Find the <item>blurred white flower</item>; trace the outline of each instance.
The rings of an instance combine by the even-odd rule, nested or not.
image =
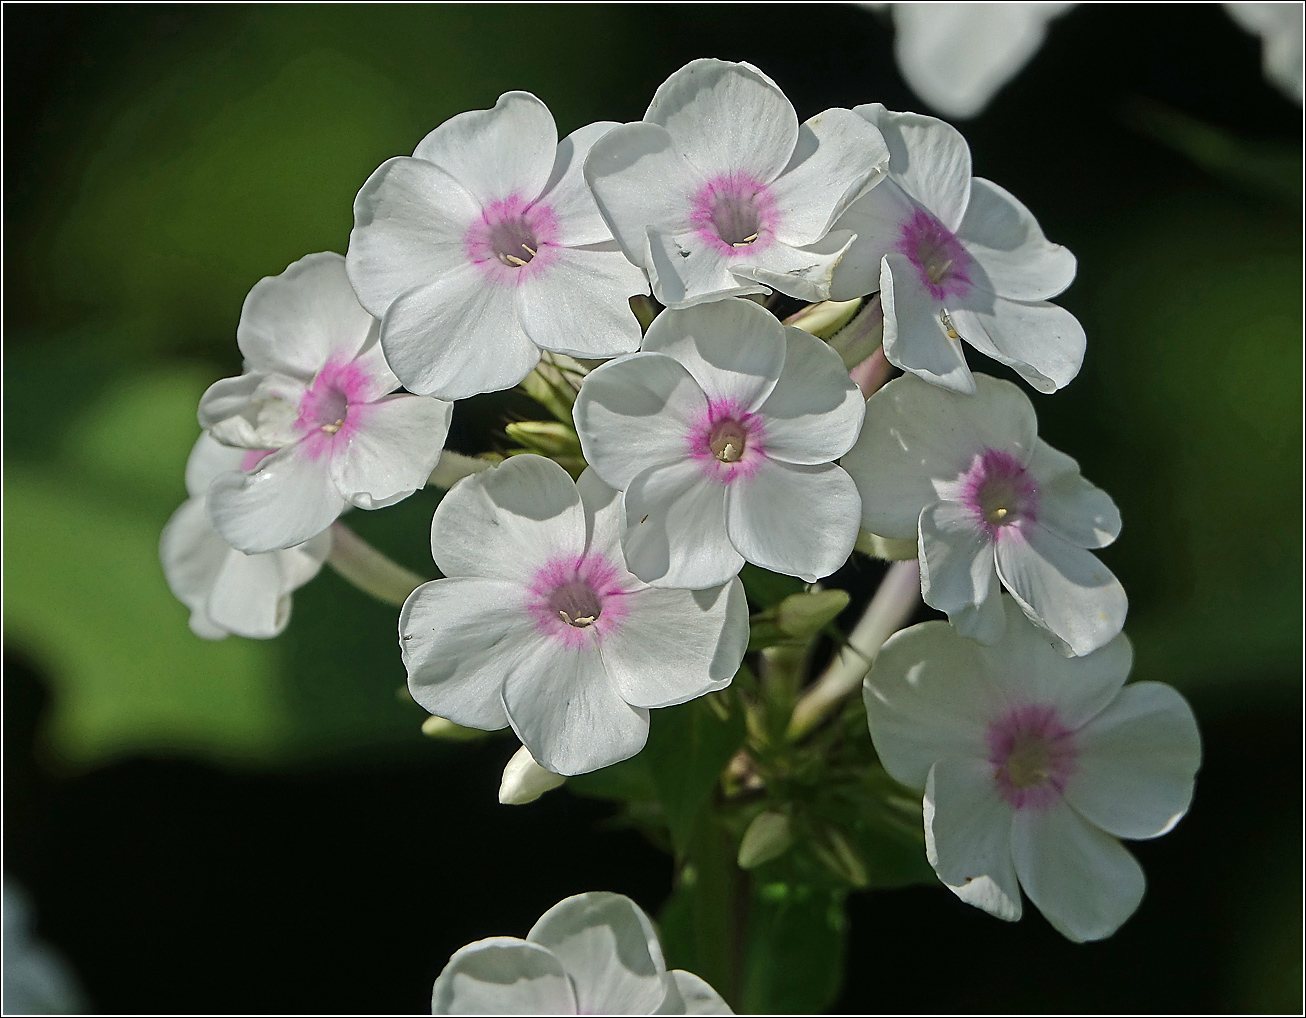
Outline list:
[[[884,538],[919,541],[923,600],[944,612],[962,634],[991,644],[1001,636],[1004,617],[998,581],[1011,592],[1032,621],[1054,634],[1075,655],[1084,655],[1106,644],[1122,630],[1128,603],[1120,581],[1088,550],[1110,545],[1120,531],[1119,511],[1106,493],[1081,478],[1077,462],[1037,438],[1037,422],[1030,399],[1012,383],[977,374],[975,395],[960,395],[905,375],[888,383],[868,400],[865,424],[858,442],[842,462],[861,490],[863,527]]]
[[[1303,104],[1303,23],[1306,9],[1301,2],[1246,2],[1242,3],[1224,3],[1224,8],[1241,27],[1260,36],[1262,40],[1263,67],[1266,78],[1287,95]]]
[[[281,275],[260,280],[245,299],[237,339],[245,360],[246,374],[214,383],[200,400],[199,423],[222,443],[254,450],[276,450],[250,472],[232,471],[215,478],[208,491],[208,510],[215,526],[227,543],[250,554],[295,546],[324,531],[350,505],[369,510],[391,505],[425,486],[439,458],[452,414],[452,404],[427,397],[392,393],[399,385],[377,342],[377,321],[360,306],[346,275],[344,257],[330,252],[310,255],[292,264]]]
[[[1095,941],[1112,934],[1137,908],[1144,892],[1143,870],[1117,839],[1147,839],[1167,833],[1188,810],[1200,757],[1200,739],[1191,708],[1173,688],[1150,681],[1123,686],[1132,662],[1132,649],[1124,635],[1084,658],[1064,658],[1013,608],[1008,608],[1003,640],[991,648],[960,636],[944,622],[928,622],[897,633],[884,644],[864,684],[864,696],[873,743],[887,771],[902,784],[923,789],[927,855],[941,881],[965,901],[1008,921],[1021,918],[1020,887],[1058,931],[1073,941]]]
[[[62,958],[33,935],[30,909],[24,894],[6,877],[3,882],[3,954],[2,1005],[4,1015],[86,1014],[86,1007],[76,977]]]
[[[452,400],[516,385],[534,368],[542,349],[588,358],[609,357],[637,349],[641,330],[627,299],[649,291],[647,278],[618,251],[582,176],[582,164],[592,144],[614,125],[599,122],[580,129],[559,143],[553,116],[539,99],[527,92],[507,92],[491,110],[467,111],[444,122],[419,143],[412,157],[392,157],[371,175],[356,198],[347,260],[349,275],[365,308],[382,320],[381,342],[391,366],[408,389]]]
[[[331,550],[331,534],[327,530],[292,548],[250,555],[231,547],[216,530],[208,517],[206,493],[214,478],[233,470],[252,471],[268,453],[223,446],[206,433],[201,435],[189,456],[185,476],[189,499],[172,515],[160,538],[160,558],[172,593],[191,610],[190,629],[205,639],[220,639],[231,633],[258,640],[274,637],[284,630],[291,616],[291,593],[314,578]]]
[[[973,382],[960,341],[1013,368],[1040,392],[1053,392],[1075,378],[1086,348],[1083,329],[1071,313],[1047,301],[1067,288],[1075,277],[1076,259],[1065,247],[1048,242],[1031,212],[1001,187],[971,174],[971,156],[966,141],[954,127],[934,118],[908,113],[893,113],[877,103],[855,109],[881,130],[891,153],[887,179],[855,202],[836,225],[856,231],[856,239],[835,272],[831,296],[841,301],[879,290],[884,316],[883,351],[890,363],[932,382],[960,392],[973,392]]]
[[[811,581],[837,570],[852,553],[860,510],[855,484],[834,461],[854,444],[864,415],[864,402],[837,353],[823,342],[796,328],[785,326],[751,300],[732,299],[661,313],[649,328],[641,352],[604,364],[585,377],[573,411],[585,457],[599,477],[622,490],[627,529],[622,543],[628,568],[643,580],[664,587],[709,587],[725,582],[747,562]]]
[[[876,129],[846,109],[830,109],[799,126],[793,106],[774,82],[751,64],[699,58],[680,69],[658,88],[643,121],[616,127],[594,145],[584,171],[604,217],[629,260],[647,270],[657,300],[676,308],[736,295],[769,293],[767,286],[810,302],[829,297],[830,276],[850,238],[845,234],[830,235],[832,224],[852,200],[881,177],[888,154]]]
[[[733,1013],[717,993],[701,978],[682,970],[667,971],[654,926],[644,912],[626,896],[609,892],[591,892],[564,899],[543,915],[524,939],[494,936],[457,950],[433,985],[432,1014],[606,1015],[723,1015]]]
[[[623,566],[620,549],[622,524],[619,496],[588,469],[576,484],[558,464],[535,455],[521,455],[456,483],[438,506],[432,524],[432,553],[444,577],[416,588],[399,616],[400,643],[413,698],[429,711],[465,727],[494,730],[510,724],[535,761],[554,774],[569,775],[595,770],[637,754],[647,741],[648,709],[680,703],[728,685],[742,661],[749,634],[747,606],[739,579],[702,591],[664,590],[648,587]]]

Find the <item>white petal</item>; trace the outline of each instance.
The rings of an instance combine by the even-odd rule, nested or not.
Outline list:
[[[1023,67],[1043,42],[1048,21],[1073,7],[1074,3],[924,3],[894,4],[895,52],[900,69],[913,90],[931,106],[951,117],[968,118],[982,111],[996,92]]]
[[[707,302],[717,302],[733,296],[770,293],[766,287],[733,274],[732,265],[743,265],[743,260],[721,252],[715,244],[705,240],[697,229],[676,234],[664,233],[650,226],[640,262],[646,266],[654,296],[670,309],[686,308]]]
[[[980,264],[998,295],[1021,300],[1046,300],[1064,291],[1074,279],[1077,259],[1066,247],[1048,242],[1032,213],[1006,190],[983,178],[975,177],[972,183],[971,199],[958,234],[961,244]]]
[[[577,1015],[577,1004],[571,983],[559,960],[545,948],[515,938],[493,937],[470,944],[455,953],[433,985],[432,1013],[436,1015],[499,1014],[539,1015],[558,1014]]]
[[[698,382],[679,361],[664,353],[641,352],[599,366],[584,379],[572,411],[585,458],[608,483],[620,489],[626,489],[635,474],[654,464],[678,460],[685,455],[686,441],[696,423],[708,414],[708,403]]]
[[[306,390],[304,382],[289,375],[248,373],[214,382],[202,396],[198,408],[198,422],[220,442],[248,449],[276,449],[292,443],[301,436],[301,430],[296,426],[299,404]]]
[[[949,622],[959,634],[987,645],[995,644],[1000,640],[1005,630],[1006,620],[1003,595],[1000,584],[991,582],[988,596],[977,604],[965,607],[954,613],[949,615]]]
[[[971,159],[968,145],[959,131],[938,119],[918,114],[887,111],[879,102],[857,107],[854,111],[879,129],[889,150],[889,174],[908,194],[930,212],[949,230],[955,233],[963,220],[971,190]]]
[[[627,529],[622,540],[627,567],[643,581],[665,587],[702,588],[719,586],[737,574],[745,561],[731,543],[726,531],[726,488],[716,480],[705,477],[699,464],[690,459],[647,468],[633,478],[624,495]]]
[[[1000,579],[1028,616],[1067,643],[1075,655],[1085,655],[1105,645],[1121,631],[1127,610],[1127,595],[1116,577],[1091,552],[1073,546],[1035,522],[1027,526],[1002,528],[997,542],[996,561]]]
[[[480,268],[472,264],[403,295],[392,303],[382,324],[381,339],[387,361],[408,390],[449,400],[509,388],[521,381],[539,361],[539,349],[526,335],[517,313],[513,290],[487,278]]]
[[[355,225],[351,232],[346,259],[347,272],[362,304],[379,318],[400,295],[469,263],[464,240],[471,225],[481,216],[481,209],[467,190],[442,169],[425,160],[397,156],[380,165],[361,188],[354,202]]]
[[[982,621],[977,610],[989,599],[995,575],[993,539],[976,521],[970,508],[954,502],[938,502],[924,508],[919,517],[919,542],[923,601],[951,616],[972,610],[974,614],[966,616],[967,628],[958,630],[965,636],[976,638],[975,626]]]
[[[226,631],[249,638],[266,639],[278,635],[288,623],[292,599],[283,594],[283,583],[278,552],[248,555],[230,548],[213,580],[207,601],[206,614],[211,621]]]
[[[496,580],[455,578],[431,581],[417,588],[405,602],[399,618],[400,647],[412,697],[430,712],[466,727],[495,731],[509,724],[500,697],[505,681],[522,660],[539,651],[542,642],[526,607],[528,593],[522,585]]]
[[[959,395],[908,375],[892,380],[875,393],[867,403],[865,421],[856,445],[841,460],[859,486],[863,502],[863,525],[873,533],[896,539],[915,539],[920,511],[939,497],[936,482],[952,481],[969,468],[975,455],[989,449],[1005,452],[1023,463],[1029,461],[1037,436],[1037,423],[1031,400],[1014,384],[985,375],[975,375],[976,389],[974,396]]]
[[[682,1015],[730,1015],[734,1013],[716,991],[704,979],[684,970],[671,970],[665,977],[668,982],[667,995],[655,1014]]]
[[[1086,343],[1084,330],[1074,315],[1059,306],[1045,302],[1021,302],[998,297],[988,298],[978,289],[967,301],[967,306],[949,310],[955,330],[980,352],[1015,369],[1029,384],[1040,392],[1051,393],[1063,387],[1077,375],[1083,360]]]
[[[623,699],[633,705],[649,708],[670,706],[727,686],[740,666],[749,638],[748,610],[742,586],[737,577],[724,586],[702,590],[684,590],[645,588],[628,594],[624,600],[626,614],[615,631],[604,637],[599,648],[607,671]]]
[[[1185,699],[1171,687],[1153,681],[1126,685],[1115,700],[1076,734],[1076,768],[1065,790],[1065,798],[1087,821],[1118,837],[1134,839],[1151,838],[1166,833],[1185,814],[1191,802],[1195,775],[1201,760],[1201,742],[1195,718]]]
[[[677,311],[668,310],[658,315],[645,336],[642,351],[668,354],[685,366],[697,381],[710,401],[732,401],[742,411],[752,411],[758,408],[774,388],[783,368],[786,352],[785,328],[769,313],[752,301],[728,300]]]
[[[946,623],[939,621],[916,625],[892,635],[881,649],[863,686],[870,731],[877,752],[889,775],[912,788],[924,788],[930,767],[945,757],[987,758],[985,734],[989,721],[1002,715],[1009,701],[1005,691],[997,686],[979,653],[981,645],[960,636]]]
[[[1096,652],[1080,657],[1065,657],[1057,639],[1029,621],[1010,597],[999,595],[1007,623],[996,646],[979,646],[976,652],[993,679],[1013,704],[1048,704],[1056,707],[1058,720],[1069,729],[1076,730],[1104,709],[1118,694],[1132,666],[1132,647],[1123,633]]]
[[[1100,548],[1111,544],[1119,534],[1121,527],[1120,514],[1112,499],[1103,491],[1080,476],[1078,463],[1072,458],[1054,449],[1039,439],[1027,469],[1038,484],[1038,522],[1071,544],[1086,548]]]
[[[574,647],[552,640],[540,643],[531,655],[520,661],[508,676],[502,692],[503,704],[514,731],[541,766],[562,775],[586,773],[632,757],[644,747],[648,732],[648,711],[630,706],[620,697],[605,670],[597,649],[592,643]]]
[[[853,231],[855,238],[832,275],[831,298],[837,300],[850,300],[881,289],[881,260],[887,254],[897,250],[902,241],[902,228],[917,212],[916,206],[894,180],[884,179],[856,200],[834,225],[836,229]]]
[[[752,65],[705,58],[694,60],[671,75],[657,90],[644,119],[667,129],[678,152],[708,177],[743,172],[766,184],[774,180],[789,162],[798,140],[798,121],[793,106],[774,82]]]
[[[853,235],[845,230],[829,234],[817,242],[802,248],[790,246],[775,239],[762,248],[755,245],[741,250],[731,267],[731,272],[739,278],[755,280],[790,296],[811,302],[829,299],[833,275],[853,240]]]
[[[527,336],[536,346],[577,357],[604,358],[632,352],[640,347],[641,328],[629,305],[630,296],[649,293],[649,283],[643,271],[629,262],[621,252],[561,248],[551,252],[548,267],[521,282],[516,291],[518,315]]]
[[[964,394],[974,393],[974,382],[958,339],[949,337],[941,317],[944,307],[921,282],[919,269],[903,255],[893,252],[882,258],[881,291],[884,320],[883,351],[890,363],[931,383]]]
[[[848,451],[859,436],[865,414],[866,404],[838,354],[824,342],[797,328],[785,327],[786,352],[784,366],[775,387],[759,410],[765,422],[765,446],[768,457],[790,463],[813,464],[833,461]]]
[[[1245,29],[1260,35],[1262,42],[1262,64],[1265,77],[1287,95],[1301,105],[1303,101],[1303,22],[1300,11],[1292,3],[1264,2],[1229,2],[1222,5],[1226,13]]]
[[[228,471],[240,469],[249,449],[235,448],[218,442],[206,432],[200,435],[188,457],[185,470],[185,481],[188,494],[192,496],[203,495],[214,478]]]
[[[842,468],[834,464],[804,465],[790,464],[763,458],[751,476],[735,478],[729,485],[726,498],[726,530],[734,547],[745,559],[764,568],[812,582],[833,573],[847,561],[856,541],[860,518],[860,500],[854,482]]]
[[[878,130],[851,110],[832,108],[810,119],[800,127],[797,145],[789,164],[771,188],[780,216],[775,235],[787,244],[799,247],[817,242],[829,232],[835,221],[868,185],[880,179],[887,169],[888,150]]]
[[[238,344],[250,368],[263,372],[278,372],[311,379],[329,360],[351,361],[377,326],[375,320],[359,303],[346,272],[344,257],[331,251],[307,256],[293,263],[278,276],[261,279],[246,296],[237,332]]]
[[[651,1013],[664,996],[663,975],[666,971],[655,928],[645,913],[627,897],[609,892],[590,892],[565,899],[543,915],[528,932],[528,940],[549,949],[561,962],[573,981],[581,1014],[639,1015]]]
[[[379,322],[378,328],[350,365],[350,375],[355,386],[350,389],[350,402],[374,402],[398,389],[401,384],[389,367],[379,340]]]
[[[554,119],[544,103],[528,92],[513,91],[502,94],[492,109],[463,112],[447,120],[425,137],[414,151],[414,157],[436,164],[467,189],[482,207],[515,195],[527,202],[537,198],[549,180],[555,159],[558,140]]]
[[[1012,829],[1012,850],[1021,887],[1054,928],[1074,942],[1100,940],[1114,933],[1136,910],[1144,894],[1144,875],[1135,858],[1113,837],[1088,823],[1066,804],[1060,803],[1046,810],[1027,809],[1016,812]]]
[[[594,468],[588,467],[575,483],[581,500],[586,522],[586,548],[587,554],[604,556],[612,562],[619,564],[623,562],[620,544],[624,518],[622,506],[621,492],[605,483]],[[638,589],[644,585],[632,574],[628,574],[628,582],[624,583],[619,579],[614,582],[623,589]]]
[[[334,450],[331,462],[331,478],[341,494],[354,505],[364,509],[376,509],[396,502],[424,486],[438,460],[447,434],[453,408],[452,404],[423,396],[397,395],[350,408],[351,427],[345,448]]]
[[[942,882],[962,900],[1008,922],[1021,919],[1022,910],[1019,887],[1011,851],[1012,810],[999,797],[991,765],[982,759],[953,757],[939,760],[930,770],[925,791],[924,806],[927,858]]]
[[[486,577],[528,584],[536,571],[552,559],[581,556],[585,549],[586,526],[579,493],[565,470],[553,461],[534,455],[514,456],[495,467],[461,479],[442,499],[432,519],[431,537],[433,558],[444,576]]]
[[[230,545],[251,554],[285,548],[302,543],[322,532],[340,515],[347,504],[331,481],[328,460],[314,457],[301,443],[287,447],[264,460],[253,473],[232,472],[219,476],[211,485],[208,495],[209,512],[216,529]]]
[[[283,594],[288,594],[306,584],[316,576],[332,550],[332,531],[329,529],[304,543],[275,553],[279,561],[281,573],[281,589]]]
[[[549,206],[557,221],[556,243],[570,247],[600,243],[613,240],[613,233],[604,221],[593,195],[584,178],[583,167],[592,147],[606,133],[619,125],[614,122],[595,122],[573,132],[558,144],[552,172],[539,201]]]
[[[206,638],[216,639],[226,635],[227,630],[215,627],[207,615],[207,599],[214,580],[229,554],[238,554],[221,538],[208,519],[203,495],[190,498],[177,509],[164,527],[160,540],[160,558],[166,581],[173,595],[192,612],[192,629]]]
[[[691,196],[704,184],[701,175],[675,151],[670,134],[658,125],[640,122],[617,126],[595,142],[584,164],[584,174],[604,219],[627,257],[634,263],[649,268],[646,256],[646,232],[650,227],[664,234],[679,234],[690,229]]]

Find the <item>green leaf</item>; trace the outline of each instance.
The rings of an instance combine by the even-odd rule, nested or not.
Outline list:
[[[688,847],[696,816],[707,801],[723,769],[742,744],[745,733],[744,713],[739,703],[732,703],[728,716],[723,720],[709,706],[703,697],[687,703],[653,712],[648,745],[642,754],[665,813],[677,855],[683,855]]]
[[[796,577],[786,576],[767,571],[750,563],[745,563],[739,574],[749,601],[760,609],[766,609],[778,604],[790,595],[803,592],[806,585]]]
[[[648,769],[644,754],[601,769],[569,778],[566,787],[571,791],[584,797],[627,802],[658,799],[658,794]]]
[[[751,901],[741,1011],[756,1014],[815,1014],[824,1012],[840,991],[844,959],[846,924],[843,893],[800,883],[758,883]]]

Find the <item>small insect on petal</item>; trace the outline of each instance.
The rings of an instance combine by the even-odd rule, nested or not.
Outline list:
[[[946,331],[948,338],[953,339],[960,339],[959,335],[949,315],[946,311],[940,311],[940,320]]]

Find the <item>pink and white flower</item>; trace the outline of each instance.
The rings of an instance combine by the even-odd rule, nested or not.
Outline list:
[[[622,524],[619,496],[588,469],[576,484],[556,462],[524,454],[458,482],[438,506],[432,524],[432,555],[445,578],[425,583],[411,594],[400,613],[400,645],[414,699],[429,711],[465,727],[494,731],[510,724],[534,760],[555,774],[570,775],[597,769],[638,754],[647,739],[649,709],[677,704],[728,686],[742,659],[749,633],[745,596],[737,578],[705,591],[676,591],[651,588],[625,569],[620,552]]]
[[[609,892],[591,892],[564,899],[543,915],[524,939],[493,936],[457,950],[433,985],[432,1014],[600,1015],[725,1015],[733,1013],[712,987],[691,972],[666,968],[655,928],[643,910],[627,897]]]
[[[1022,916],[1020,887],[1054,927],[1072,941],[1092,941],[1111,935],[1138,907],[1145,887],[1141,867],[1117,839],[1148,839],[1167,833],[1187,812],[1200,759],[1200,737],[1190,707],[1172,687],[1150,681],[1124,685],[1132,663],[1132,649],[1123,634],[1084,658],[1065,658],[1019,612],[1009,607],[1003,638],[992,648],[962,637],[943,622],[927,622],[897,633],[884,644],[864,684],[864,695],[872,740],[888,774],[909,787],[923,789],[927,857],[942,882],[963,900],[1008,921]]]
[[[464,112],[444,122],[419,143],[412,156],[391,158],[371,175],[356,198],[347,260],[349,275],[365,308],[382,320],[381,342],[391,366],[409,390],[451,400],[514,386],[534,368],[543,349],[585,358],[611,357],[639,347],[640,327],[629,306],[629,297],[650,292],[645,275],[620,253],[586,186],[581,168],[589,149],[613,124],[589,124],[559,142],[555,123],[545,104],[528,92],[507,92],[492,109]]]
[[[343,256],[331,252],[309,255],[254,286],[244,304],[237,336],[247,373],[214,383],[200,400],[199,421],[219,442],[248,449],[274,451],[249,472],[235,470],[215,477],[208,494],[208,511],[217,530],[229,544],[251,554],[295,546],[322,532],[350,505],[368,510],[391,505],[424,486],[439,458],[450,423],[452,404],[427,397],[393,393],[399,384],[378,346],[376,320],[359,305],[346,275]]]
[[[659,314],[648,330],[641,352],[603,364],[585,377],[574,407],[574,419],[586,459],[606,482],[622,490],[627,529],[623,541],[626,564],[638,577],[659,587],[714,587],[736,574],[745,561],[811,581],[834,572],[848,559],[857,537],[860,503],[853,480],[834,462],[855,442],[864,414],[864,401],[837,353],[803,330],[784,326],[753,301],[732,299]]]
[[[604,217],[629,260],[647,270],[657,300],[676,309],[735,295],[770,293],[768,287],[812,302],[828,298],[831,275],[851,240],[849,233],[830,234],[832,224],[857,196],[881,179],[889,155],[876,128],[846,109],[830,109],[800,125],[793,107],[775,82],[751,64],[699,58],[679,70],[658,88],[643,121],[616,127],[595,144],[585,164],[585,173]]]
[[[206,492],[213,479],[232,470],[252,471],[268,453],[224,446],[203,433],[194,446],[186,466],[186,487],[191,497],[173,514],[162,533],[159,553],[170,590],[191,611],[190,629],[204,639],[220,639],[230,634],[257,639],[276,637],[289,622],[292,592],[316,576],[331,549],[331,534],[325,531],[297,546],[251,556],[235,549],[221,537],[210,522],[206,506]]]
[[[1127,610],[1127,597],[1117,578],[1088,550],[1112,544],[1120,530],[1120,514],[1108,495],[1082,478],[1076,462],[1037,437],[1037,422],[1030,399],[1012,383],[977,374],[974,396],[959,395],[907,375],[888,383],[867,401],[865,425],[856,446],[841,460],[861,491],[863,527],[884,538],[919,541],[923,600],[944,612],[961,633],[990,644],[1000,638],[1003,622],[998,582],[1012,594],[1030,619],[1056,636],[1075,655],[1084,655],[1106,644],[1121,631]]]
[[[835,225],[858,235],[834,274],[830,296],[841,301],[879,290],[884,312],[884,354],[891,363],[926,380],[962,393],[975,391],[960,341],[1015,369],[1033,388],[1048,394],[1066,385],[1078,373],[1086,347],[1083,329],[1071,313],[1047,301],[1070,286],[1076,271],[1076,259],[1065,247],[1048,243],[1029,209],[998,185],[971,175],[971,156],[965,140],[954,127],[931,117],[889,111],[877,102],[854,110],[881,131],[891,152],[887,180],[856,201]]]

